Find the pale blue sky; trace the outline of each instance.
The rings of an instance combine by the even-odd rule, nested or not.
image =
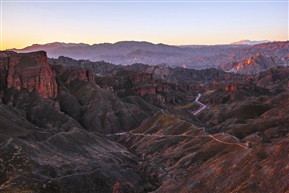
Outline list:
[[[235,1],[127,1],[118,2],[114,1],[109,2],[105,1],[85,1],[87,2],[73,1],[68,2],[62,1],[46,1],[2,0],[2,49],[15,47],[20,48],[36,43],[45,43],[58,41],[63,42],[82,42],[90,44],[108,42],[114,42],[126,40],[147,41],[155,43],[163,43],[175,45],[196,44],[222,44],[229,43],[243,39],[260,40],[288,40],[288,1],[247,1],[243,0]]]

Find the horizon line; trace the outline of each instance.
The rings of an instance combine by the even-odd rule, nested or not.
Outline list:
[[[195,43],[189,44],[176,44],[160,43],[162,42],[157,43],[143,40],[137,41],[139,40],[124,40],[113,42],[107,42],[93,43],[75,42],[65,42],[57,41],[45,43],[34,43],[30,45],[20,48],[8,48],[4,50],[19,50],[24,49],[31,46],[36,45],[41,45],[39,46],[56,43],[71,44],[83,44],[91,46],[95,45],[106,44],[114,44],[122,42],[129,42],[146,43],[150,43],[155,45],[162,44],[170,46],[209,46],[228,45],[253,45],[251,44],[237,44],[237,42],[249,40],[248,41],[253,41],[262,42],[260,43],[256,43],[258,44],[274,42],[284,42],[289,41],[288,39],[286,40],[255,40],[243,39],[235,42],[227,43],[208,44],[193,44]],[[1,51],[5,51],[3,50],[1,49]]]

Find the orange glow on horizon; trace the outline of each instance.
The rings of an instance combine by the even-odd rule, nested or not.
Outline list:
[[[276,2],[259,3],[249,2],[232,3],[228,2],[204,3],[195,2],[189,3],[136,3],[132,2],[122,3],[73,2],[69,3],[43,3],[38,2],[13,2],[6,1],[1,3],[1,50],[15,48],[19,49],[36,44],[44,44],[54,42],[77,43],[95,44],[102,43],[113,43],[121,41],[145,41],[157,44],[161,43],[169,45],[205,45],[228,44],[246,39],[253,40],[283,41],[288,40],[288,2]],[[245,15],[243,10],[247,10]]]
[[[44,44],[56,42],[73,43],[83,43],[91,45],[93,44],[110,43],[115,43],[121,41],[143,41],[150,42],[155,44],[164,43],[162,44],[173,45],[177,45],[175,46],[182,45],[208,45],[229,44],[237,41],[239,41],[234,39],[230,41],[222,41],[218,41],[217,39],[214,41],[207,39],[208,41],[197,41],[188,41],[180,39],[174,40],[170,39],[166,41],[157,41],[149,40],[135,39],[137,40],[131,39],[117,39],[117,37],[115,41],[77,41],[47,40],[48,41],[35,40],[35,41],[27,39],[13,39],[12,41],[8,41],[4,38],[3,37],[2,48],[1,50],[13,49],[15,48],[17,49],[21,49],[30,46],[34,44]],[[281,40],[277,40],[278,41],[288,41],[288,39],[279,39]],[[271,41],[275,41],[275,40],[271,40]]]

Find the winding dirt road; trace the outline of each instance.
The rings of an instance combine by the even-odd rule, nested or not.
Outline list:
[[[206,108],[206,104],[205,106],[203,103],[199,102],[199,99],[201,96],[200,92],[195,100],[195,102],[201,106],[198,110],[193,113],[195,115],[197,115],[198,114]]]

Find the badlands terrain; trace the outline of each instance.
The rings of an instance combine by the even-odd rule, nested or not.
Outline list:
[[[59,50],[65,50],[63,46],[54,50],[39,51],[28,49],[17,52],[13,51],[0,51],[0,58],[0,192],[41,192],[68,193],[72,192],[93,193],[123,192],[128,193],[152,192],[156,193],[227,192],[289,192],[289,69],[288,65],[289,42],[272,42],[255,45],[244,45],[176,47],[143,43],[148,50],[138,48],[134,53],[129,52],[134,42],[129,42],[126,50],[121,48],[124,56],[114,64],[120,54],[113,51],[110,46],[123,46],[123,44],[106,45],[112,52],[111,60],[100,61],[109,57],[99,58],[96,54],[94,59],[84,56],[100,46],[72,45],[69,53],[56,56]],[[74,50],[79,57],[68,55]],[[187,64],[187,68],[181,67],[180,63]],[[179,62],[183,53],[185,61]],[[160,61],[161,56],[169,61]],[[164,54],[170,55],[173,59],[167,58]],[[84,48],[83,52],[79,52],[79,47]],[[148,62],[147,58],[151,58],[152,63]],[[128,59],[136,54],[133,60]],[[217,53],[225,50],[222,55]],[[203,50],[207,51],[201,56]]]

